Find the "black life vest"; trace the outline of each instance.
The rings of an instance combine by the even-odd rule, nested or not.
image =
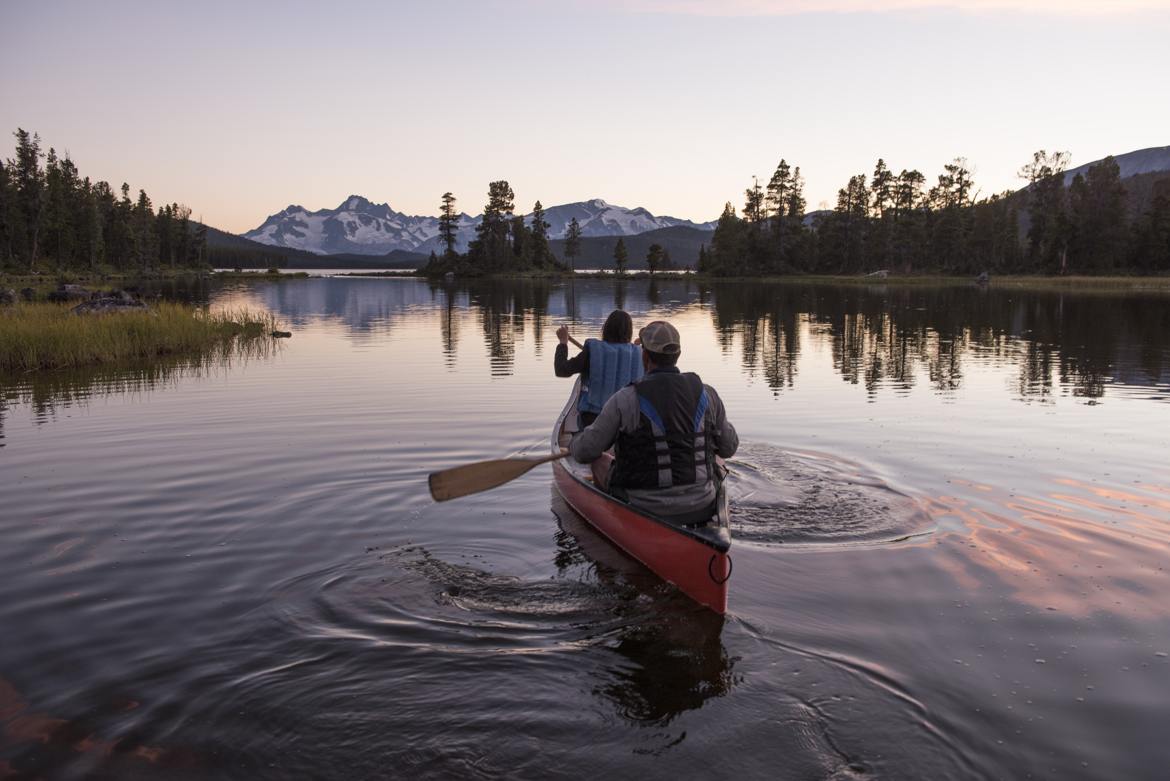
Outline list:
[[[655,370],[634,384],[640,410],[638,427],[631,433],[619,432],[615,447],[615,460],[610,477],[610,488],[625,489],[658,489],[705,482],[713,478],[714,457],[713,426],[708,416],[709,396],[698,374]]]

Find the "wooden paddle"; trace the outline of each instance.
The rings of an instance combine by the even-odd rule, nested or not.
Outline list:
[[[435,501],[445,501],[488,490],[508,482],[526,473],[538,465],[561,459],[569,455],[569,451],[565,450],[560,453],[536,458],[517,458],[483,461],[432,473],[428,477],[430,493]]]

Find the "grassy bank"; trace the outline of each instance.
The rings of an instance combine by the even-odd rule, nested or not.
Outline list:
[[[172,303],[159,303],[151,311],[118,313],[103,315],[74,315],[67,304],[24,303],[0,308],[0,371],[16,372],[43,369],[56,369],[147,360],[161,356],[196,354],[231,345],[235,339],[269,338],[276,323],[270,314],[244,311],[210,313],[196,307]]]

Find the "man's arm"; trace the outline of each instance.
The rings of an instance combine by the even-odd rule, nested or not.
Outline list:
[[[615,442],[622,422],[621,399],[625,394],[634,392],[631,386],[617,392],[608,400],[595,421],[571,439],[570,451],[573,458],[580,463],[589,463],[595,460]]]
[[[711,386],[706,386],[710,401],[709,414],[713,415],[714,424],[714,444],[716,454],[723,458],[731,458],[737,450],[739,441],[736,430],[727,418],[724,406],[718,395]]]

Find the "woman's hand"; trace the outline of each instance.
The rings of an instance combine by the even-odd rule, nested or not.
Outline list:
[[[567,326],[561,325],[556,331],[556,335],[560,343],[567,346],[569,339],[569,331]]]

